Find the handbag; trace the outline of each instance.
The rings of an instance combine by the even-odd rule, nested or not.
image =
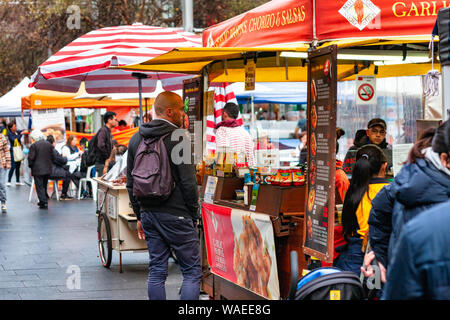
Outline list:
[[[20,162],[24,160],[25,159],[25,155],[19,142],[17,139],[15,139],[14,144],[13,150],[13,154],[14,162]]]

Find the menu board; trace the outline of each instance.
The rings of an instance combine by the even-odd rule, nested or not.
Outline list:
[[[185,112],[187,116],[185,119],[185,128],[189,131],[191,146],[191,164],[196,164],[198,155],[201,157],[203,144],[202,140],[202,127],[201,120],[202,122],[203,96],[203,82],[201,77],[197,77],[183,81],[183,99],[185,107]],[[195,143],[196,137],[199,137],[197,145]],[[196,132],[196,125],[197,127],[199,132]],[[196,147],[201,149],[199,150],[195,150]]]
[[[307,110],[308,154],[307,199],[306,204],[304,230],[304,252],[323,261],[331,263],[333,258],[334,217],[335,205],[336,122],[337,78],[337,46],[331,46],[318,50],[314,50],[309,53],[308,78],[308,106]]]

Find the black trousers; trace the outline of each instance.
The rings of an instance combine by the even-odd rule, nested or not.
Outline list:
[[[20,182],[20,170],[21,162],[14,162],[13,158],[12,157],[11,168],[8,175],[8,182],[11,182],[13,176],[15,171],[16,178],[16,182]]]
[[[39,204],[47,204],[47,188],[49,177],[49,175],[44,175],[40,176],[34,176],[34,181],[38,198],[39,200]]]
[[[72,180],[77,188],[78,188],[79,183],[79,179],[77,175],[73,174],[72,174],[67,170],[65,170],[65,176],[55,177],[50,176],[49,180],[61,180],[63,181],[61,194],[66,196],[70,185],[70,183]]]

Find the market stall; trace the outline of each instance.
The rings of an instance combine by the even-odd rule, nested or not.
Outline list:
[[[195,150],[194,155],[205,161],[199,165],[198,178],[203,200],[204,248],[204,274],[203,289],[215,298],[286,298],[287,290],[283,279],[289,278],[288,255],[291,249],[297,250],[301,261],[307,252],[327,261],[331,259],[335,204],[340,203],[333,196],[334,170],[326,170],[333,167],[337,81],[352,80],[361,75],[374,75],[378,78],[423,75],[432,69],[428,49],[429,36],[438,8],[445,6],[444,2],[420,2],[420,9],[413,0],[394,4],[389,1],[352,0],[339,2],[330,5],[329,1],[274,1],[206,30],[203,34],[204,45],[211,48],[177,48],[147,61],[114,68],[148,72],[174,72],[199,76],[198,85],[188,89],[196,94],[195,99],[188,99],[189,130],[195,137],[195,121],[202,122],[204,136],[208,115],[216,116],[208,86],[212,82],[247,82],[249,88],[256,82],[277,82],[308,81],[308,118],[310,123],[317,121],[316,128],[309,127],[309,162],[315,161],[317,166],[309,165],[308,171],[293,172],[288,169],[268,165],[274,152],[266,152],[261,163],[254,168],[237,167],[237,161],[226,164],[219,155],[234,159],[234,155],[226,152],[218,152],[211,157],[205,153],[196,151],[206,149],[202,143],[191,145]],[[234,270],[239,263],[253,265],[258,284],[240,269]],[[314,108],[312,92],[322,94],[318,101],[329,101],[329,106],[318,105]],[[303,177],[305,185],[292,185],[294,177]],[[240,241],[257,248],[241,250]],[[320,204],[319,219],[313,217],[316,204]],[[225,241],[218,239],[222,231],[229,234]],[[326,151],[329,158],[323,160],[318,154]],[[301,269],[305,267],[305,260],[299,262]],[[325,52],[315,50],[321,47],[326,48]],[[324,131],[325,124],[329,124],[328,131]],[[281,176],[285,185],[279,185]],[[270,219],[273,228],[267,228]],[[318,59],[313,71],[314,59]],[[186,89],[182,97],[188,97]],[[330,79],[325,88],[324,81]],[[325,138],[331,141],[328,145]]]
[[[147,62],[124,67],[135,70],[180,72],[201,75],[204,84],[211,82],[241,82],[245,79],[250,85],[255,82],[273,82],[308,81],[309,165],[308,171],[292,172],[292,168],[278,168],[262,164],[253,169],[238,165],[239,161],[224,162],[223,158],[234,159],[240,157],[223,151],[211,157],[204,153],[204,163],[199,166],[199,179],[202,183],[204,241],[203,245],[205,257],[203,289],[215,299],[286,298],[288,290],[284,279],[289,279],[288,251],[297,250],[300,268],[305,270],[304,252],[331,263],[333,248],[333,228],[336,216],[335,206],[341,202],[334,189],[335,138],[337,103],[337,81],[350,80],[360,75],[375,75],[379,78],[398,76],[425,75],[432,67],[428,54],[429,32],[425,29],[434,23],[431,12],[427,18],[420,18],[422,28],[411,29],[414,34],[409,34],[407,25],[412,23],[410,17],[405,13],[407,23],[401,27],[395,17],[377,31],[359,25],[361,40],[347,32],[348,40],[325,42],[336,38],[321,34],[335,29],[319,26],[320,34],[298,31],[309,23],[312,31],[314,11],[310,1],[273,1],[267,4],[203,32],[204,44],[211,48],[178,48]],[[346,29],[352,29],[365,18],[370,24],[378,14],[370,18],[370,1],[362,1],[363,8],[356,10],[355,1],[347,1],[354,15],[359,10],[361,17],[352,20],[348,14],[333,12],[340,19],[345,18]],[[197,120],[203,120],[212,113],[207,85],[205,85],[201,114]],[[283,46],[289,41],[284,32],[284,40],[273,36],[284,31],[293,36],[294,46]],[[295,176],[303,178],[305,185],[292,185]],[[253,270],[254,280],[242,269]],[[284,177],[286,185],[279,185],[279,177]],[[318,7],[324,6],[325,2],[315,1]],[[270,161],[271,152],[266,152],[266,160]],[[342,27],[343,21],[337,21],[335,26]],[[241,250],[241,242],[250,247]],[[273,228],[268,232],[269,219]],[[391,15],[384,4],[386,15]],[[317,50],[321,41],[323,50]],[[438,62],[433,67],[440,69]],[[242,263],[247,268],[239,268]]]

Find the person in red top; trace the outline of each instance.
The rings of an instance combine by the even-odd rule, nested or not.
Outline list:
[[[339,194],[336,194],[336,204],[342,204],[350,184],[349,180],[343,169],[342,170],[343,162],[336,159],[336,167],[335,182],[336,190]],[[346,242],[344,238],[342,225],[335,225],[334,230],[334,248],[344,245]],[[345,134],[344,130],[340,128],[337,128],[336,133],[336,139],[339,140],[339,138]],[[322,262],[322,267],[331,267],[333,264]],[[335,260],[340,254],[334,250],[333,260]],[[339,144],[336,140],[336,153],[340,152],[339,151]]]

